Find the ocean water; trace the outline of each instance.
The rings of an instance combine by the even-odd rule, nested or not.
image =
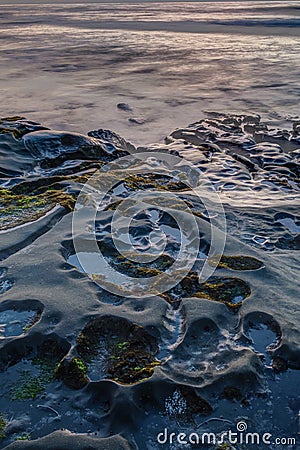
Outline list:
[[[53,128],[85,132],[99,127],[112,129],[138,145],[159,141],[177,127],[184,126],[205,116],[205,110],[232,113],[258,113],[269,123],[285,126],[299,114],[300,74],[300,4],[296,1],[243,2],[146,3],[124,4],[87,3],[83,4],[18,4],[2,5],[0,19],[0,84],[2,103],[1,116],[20,114]],[[130,108],[125,110],[117,108],[117,103],[127,103]]]

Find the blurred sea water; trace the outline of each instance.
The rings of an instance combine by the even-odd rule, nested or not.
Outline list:
[[[55,128],[85,132],[96,127],[110,128],[137,144],[144,144],[162,140],[164,136],[177,127],[193,122],[204,116],[206,111],[259,113],[268,122],[283,126],[299,114],[300,74],[300,5],[298,1],[244,2],[222,2],[106,4],[100,3],[79,4],[5,5],[1,7],[0,26],[0,86],[2,98],[1,116],[21,114]],[[116,108],[119,103],[128,103],[129,109]]]

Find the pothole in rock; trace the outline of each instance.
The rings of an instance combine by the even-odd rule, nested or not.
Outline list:
[[[14,283],[14,281],[10,279],[0,280],[0,294],[3,294],[13,287]]]
[[[0,337],[18,336],[29,331],[30,328],[39,321],[42,313],[42,308],[40,304],[30,303],[27,308],[25,302],[23,305],[21,301],[20,304],[12,304],[9,308],[6,304],[5,309],[1,308],[0,313]]]
[[[199,278],[197,274],[191,271],[190,274],[186,277],[175,287],[169,291],[161,295],[162,297],[171,302],[178,301],[178,299],[186,297],[197,297],[220,302],[225,304],[230,309],[233,311],[237,311],[241,306],[243,301],[252,294],[248,283],[238,278],[216,277],[212,277],[207,281],[203,283],[199,283]]]
[[[165,398],[165,406],[164,413],[172,419],[189,422],[194,422],[196,415],[203,415],[205,416],[211,414],[213,410],[210,404],[206,400],[199,396],[193,388],[188,386],[177,386],[171,394]]]
[[[275,223],[279,223],[285,227],[287,229],[293,234],[299,234],[300,232],[300,222],[299,218],[297,218],[290,214],[282,213],[277,213],[274,218],[275,219]]]
[[[195,321],[190,327],[183,340],[173,352],[171,357],[165,364],[163,368],[177,377],[183,378],[193,383],[197,383],[201,384],[205,378],[209,378],[214,374],[220,373],[227,370],[232,360],[232,351],[226,339],[222,334],[215,322],[208,318],[203,318]]]
[[[140,257],[140,262],[143,263],[147,261],[147,252],[153,256],[162,254],[163,253],[172,258],[176,258],[181,246],[181,240],[182,240],[180,227],[174,218],[169,213],[160,211],[159,208],[149,208],[136,213],[135,208],[135,203],[128,200],[129,201],[118,210],[118,217],[114,221],[113,214],[108,212],[99,214],[95,224],[95,230],[99,248],[105,257],[109,259],[113,258],[113,262],[121,264],[123,260],[118,260],[119,254],[116,248],[116,242],[121,243],[124,257],[128,254],[128,260],[133,252],[138,252],[146,257]],[[114,240],[112,234],[112,221],[114,224]],[[124,224],[124,220],[128,222],[128,229]]]
[[[295,250],[300,250],[300,223],[299,218],[291,214],[283,213],[277,213],[274,217],[275,221],[275,225],[277,223],[281,224],[285,231],[278,239],[275,243],[275,246],[280,249]]]
[[[0,278],[4,276],[7,272],[7,268],[3,267],[1,267],[0,270]]]
[[[279,325],[272,316],[265,313],[258,313],[251,313],[245,318],[245,322],[244,329],[246,335],[250,340],[251,344],[253,348],[257,353],[261,354],[266,365],[269,366],[272,364],[272,351],[277,348],[280,342],[281,336],[281,330]]]
[[[196,425],[196,420],[197,416],[208,416],[214,411],[209,402],[203,397],[200,389],[180,383],[172,382],[166,379],[164,380],[154,380],[151,382],[136,386],[133,391],[133,399],[141,410],[146,411],[153,420],[153,410],[157,413],[159,418],[166,424],[172,425],[173,421],[176,421],[178,425],[187,425],[191,424]]]
[[[90,321],[81,332],[77,340],[76,350],[77,355],[66,358],[60,365],[57,371],[57,376],[65,382],[69,387],[77,389],[82,387],[89,381],[99,381],[103,379],[110,379],[122,384],[133,384],[148,378],[152,375],[155,367],[161,363],[155,358],[159,350],[157,339],[149,333],[142,327],[125,319],[118,318],[113,316],[105,316]]]
[[[128,276],[138,278],[147,278],[156,276],[160,274],[169,267],[171,266],[174,261],[172,258],[167,255],[163,255],[151,263],[145,264],[135,262],[119,254],[114,257],[111,256],[104,259],[109,261],[110,265],[119,272]],[[99,258],[99,254],[95,252],[81,252],[76,254],[72,254],[67,258],[67,262],[78,269],[81,272],[92,274],[99,274],[100,270]],[[147,257],[146,253],[145,257]]]
[[[113,238],[111,227],[112,214],[108,212],[104,213],[96,220],[95,228],[97,244],[91,239],[81,239],[76,246],[76,251],[68,240],[63,243],[63,254],[68,263],[82,272],[93,275],[94,281],[107,282],[113,286],[120,295],[125,294],[125,286],[117,286],[108,271],[108,265],[120,274],[133,278],[158,278],[154,282],[160,282],[159,275],[167,275],[162,279],[166,280],[168,276],[172,277],[174,271],[177,278],[181,277],[180,267],[187,265],[192,266],[194,243],[193,239],[189,242],[188,230],[185,230],[187,235],[186,252],[180,253],[181,245],[181,232],[180,228],[172,216],[155,208],[149,208],[132,217],[128,228],[122,226],[122,219],[119,227],[115,226],[116,233]],[[204,237],[201,237],[201,249],[198,254],[200,260],[206,259],[206,255],[208,244]],[[165,288],[166,283],[163,281],[159,286],[155,284],[153,291],[159,292]],[[176,264],[181,257],[181,261]]]
[[[131,233],[132,243],[125,247],[122,255],[116,248],[110,234],[106,236],[103,240],[98,241],[99,252],[95,251],[94,247],[92,242],[87,240],[79,244],[83,250],[76,253],[73,246],[67,241],[63,243],[63,255],[68,263],[77,268],[80,272],[97,275],[102,275],[104,261],[118,272],[133,278],[145,278],[154,277],[166,271],[171,268],[175,261],[172,255],[176,255],[178,243],[173,241],[164,248],[164,253],[154,257],[152,253],[153,249],[152,247],[148,253],[149,247],[155,238],[154,233],[150,233],[152,241],[149,243],[146,235],[149,230],[140,230],[136,227]],[[140,261],[135,261],[136,255],[135,249],[139,254]],[[160,246],[159,235],[154,245]]]
[[[264,265],[264,263],[253,257],[240,255],[234,256],[230,256],[222,255],[220,259],[220,255],[217,255],[208,259],[208,261],[211,266],[216,266],[219,268],[227,268],[232,270],[243,271],[248,271],[261,269]]]
[[[15,344],[14,342],[10,345],[2,349],[0,360],[1,382],[0,393],[10,401],[18,401],[33,400],[40,396],[45,390],[50,382],[54,380],[55,376],[55,369],[58,363],[69,350],[69,344],[54,337],[49,337],[37,347],[33,349],[34,344],[30,345]]]
[[[300,250],[300,234],[296,235],[297,236],[292,236],[288,234],[286,234],[286,235],[278,239],[278,240],[275,244],[276,247],[280,249],[287,250]]]

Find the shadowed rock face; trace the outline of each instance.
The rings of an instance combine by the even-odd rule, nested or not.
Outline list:
[[[110,189],[101,205],[85,202],[95,214],[95,222],[75,231],[81,239],[83,255],[75,252],[72,231],[72,212],[81,189],[94,172],[108,163],[132,152],[131,158],[137,160],[136,149],[120,136],[108,130],[98,129],[85,135],[51,130],[20,117],[2,119],[0,123],[0,233],[0,423],[3,448],[18,449],[155,448],[158,430],[182,428],[186,433],[198,429],[218,431],[237,422],[239,417],[247,416],[257,431],[294,435],[299,407],[297,395],[300,347],[298,302],[299,185],[298,128],[288,131],[267,129],[258,116],[211,114],[207,118],[170,134],[164,145],[154,144],[147,150],[186,158],[206,174],[223,202],[228,230],[224,254],[210,253],[211,226],[213,219],[182,177],[155,173],[146,160],[142,162],[149,171],[141,174],[128,173]],[[97,283],[97,252],[91,243],[94,230],[97,248],[110,268],[139,282],[172,270],[181,248],[180,227],[172,214],[181,208],[179,200],[185,202],[184,214],[193,215],[200,230],[200,242],[195,264],[172,289],[165,287],[147,297],[116,295]],[[158,191],[160,196],[131,219],[126,252],[120,253],[113,238],[111,222],[114,214],[130,214],[133,195]],[[205,260],[213,273],[206,281],[199,279],[199,266]],[[158,258],[146,261],[151,249],[160,249],[163,241],[164,247]],[[138,249],[146,259],[133,260],[133,251]],[[91,278],[84,272],[82,261],[89,266]],[[124,229],[120,226],[118,237],[123,240]],[[282,410],[288,411],[288,417],[281,417]],[[63,428],[71,431],[54,431]],[[160,209],[167,204],[167,211]]]

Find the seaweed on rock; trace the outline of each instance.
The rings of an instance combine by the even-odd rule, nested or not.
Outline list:
[[[250,296],[251,290],[248,284],[244,281],[238,278],[220,277],[213,276],[207,281],[203,283],[199,283],[199,276],[194,272],[190,272],[177,286],[166,293],[162,294],[163,298],[171,302],[178,301],[178,298],[191,297],[198,297],[223,303],[230,309],[235,312],[241,307],[243,300]]]
[[[189,189],[187,185],[181,181],[175,181],[170,177],[160,174],[151,173],[147,174],[140,174],[142,175],[135,174],[131,174],[126,177],[123,182],[124,188],[129,191],[133,191],[149,189],[159,189],[169,191],[183,191]]]
[[[156,338],[153,336],[142,327],[125,319],[118,318],[113,316],[104,316],[90,321],[84,328],[78,337],[76,351],[80,357],[71,359],[72,364],[67,364],[67,368],[59,371],[60,376],[70,387],[70,370],[77,374],[77,381],[71,382],[72,387],[82,387],[92,365],[94,360],[100,357],[102,362],[105,366],[106,377],[122,384],[132,384],[143,380],[150,377],[153,373],[155,367],[161,363],[155,357],[158,352],[158,346]],[[87,368],[86,372],[83,367]],[[78,362],[80,358],[80,366]]]
[[[37,195],[33,193],[29,194],[17,194],[13,192],[13,190],[0,188],[0,230],[5,230],[22,225],[28,222],[32,222],[42,217],[58,204],[64,207],[69,211],[72,210],[75,203],[73,196],[62,191],[49,189],[42,193]]]
[[[76,389],[80,389],[86,385],[89,381],[87,377],[87,368],[85,363],[82,359],[74,357],[70,359],[64,358],[56,368],[55,373],[55,378],[63,380],[66,385],[71,388]]]
[[[260,261],[253,257],[240,255],[234,256],[222,255],[221,258],[217,255],[208,259],[209,264],[214,267],[216,266],[219,268],[227,268],[232,270],[241,271],[248,271],[261,269],[265,265]]]

